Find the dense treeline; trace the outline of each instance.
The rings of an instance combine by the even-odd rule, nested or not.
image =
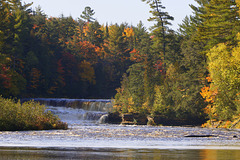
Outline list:
[[[22,4],[20,0],[2,0],[0,6],[0,24],[0,69],[0,95],[7,97],[11,96],[24,97],[58,97],[81,98],[112,98],[116,92],[115,89],[120,86],[120,80],[123,74],[132,63],[131,58],[132,51],[140,42],[141,36],[145,34],[145,30],[141,23],[136,27],[132,27],[127,24],[102,25],[93,19],[94,12],[88,6],[77,21],[70,17],[61,16],[61,18],[47,17],[39,7],[34,11],[29,9],[32,4]]]
[[[22,5],[19,0],[2,0],[0,6],[0,92],[3,96],[34,97],[112,98],[115,94],[115,102],[114,106],[118,112],[150,115],[158,119],[180,124],[199,124],[209,120],[210,125],[229,127],[239,121],[240,107],[240,76],[240,52],[240,39],[239,0],[196,0],[198,6],[190,5],[194,15],[185,17],[177,33],[169,28],[174,17],[165,12],[160,0],[141,0],[150,5],[152,16],[149,20],[155,22],[149,34],[142,23],[134,27],[127,24],[101,25],[94,19],[94,12],[90,7],[86,7],[79,19],[75,20],[71,17],[48,18],[39,7],[35,11],[29,10],[30,4]]]
[[[225,0],[194,0],[199,4],[196,6],[190,5],[193,11],[193,15],[185,18],[180,26],[178,35],[174,34],[169,28],[172,18],[165,12],[160,0],[142,0],[147,2],[151,7],[153,17],[149,19],[156,22],[150,34],[153,38],[146,40],[144,47],[140,47],[137,51],[142,55],[142,61],[139,61],[130,66],[122,82],[122,86],[117,90],[115,106],[118,111],[125,113],[143,113],[154,117],[166,122],[189,124],[199,124],[204,122],[209,119],[206,125],[230,127],[239,122],[240,106],[240,92],[239,88],[240,84],[239,55],[240,57],[239,40],[240,24],[238,7],[239,1]]]

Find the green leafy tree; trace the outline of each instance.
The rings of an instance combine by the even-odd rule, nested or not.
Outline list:
[[[216,99],[214,103],[217,109],[217,114],[220,120],[232,120],[232,119],[234,115],[238,115],[240,110],[239,95],[239,90],[240,80],[239,76],[240,70],[239,66],[240,62],[239,55],[239,43],[238,46],[232,49],[228,46],[227,45],[222,43],[213,48],[209,51],[207,55],[209,59],[208,64],[209,70],[213,85],[210,87],[214,87],[213,86],[217,88],[217,92]]]
[[[201,54],[203,48],[200,44],[195,42],[192,38],[188,39],[186,38],[182,44],[181,48],[181,52],[182,56],[180,61],[178,65],[174,65],[175,73],[175,80],[173,81],[168,80],[167,82],[172,82],[168,84],[171,85],[173,89],[170,93],[170,97],[174,97],[174,108],[178,116],[187,119],[194,121],[194,119],[196,123],[200,123],[205,120],[205,116],[203,113],[203,109],[206,104],[203,99],[199,93],[202,87],[206,84],[205,79],[207,73],[206,63],[206,59],[205,55]],[[167,77],[171,79],[171,77]]]
[[[152,58],[148,57],[150,52],[151,41],[145,27],[143,27],[142,23],[139,23],[138,26],[133,28],[134,34],[134,49],[130,53],[130,58],[133,63],[127,70],[127,75],[124,75],[122,82],[121,88],[117,89],[118,93],[115,97],[117,106],[123,107],[123,111],[127,107],[130,112],[138,113],[142,113],[149,114],[150,112],[150,101],[153,101],[152,98],[154,94],[151,88],[152,75],[151,75],[153,68],[150,64]]]

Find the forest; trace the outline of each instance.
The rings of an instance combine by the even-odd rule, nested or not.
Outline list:
[[[114,109],[120,113],[133,113],[149,115],[170,121],[190,122],[194,124],[201,124],[208,121],[205,125],[230,127],[237,124],[240,120],[240,23],[239,0],[195,0],[198,5],[189,5],[194,13],[190,16],[186,16],[177,32],[171,29],[171,23],[174,19],[167,11],[165,7],[161,4],[161,0],[143,0],[151,9],[152,16],[148,19],[154,23],[149,32],[140,21],[136,27],[126,23],[118,24],[100,24],[95,18],[93,9],[87,6],[78,19],[74,19],[70,16],[51,17],[45,14],[41,8],[32,9],[30,4],[22,4],[20,0],[0,0],[0,94],[4,97],[15,97],[19,98],[34,97],[101,98],[114,98]]]

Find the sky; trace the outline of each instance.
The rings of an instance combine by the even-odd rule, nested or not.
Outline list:
[[[142,21],[145,27],[148,28],[153,25],[153,22],[148,22],[147,19],[151,17],[149,5],[144,2],[140,0],[66,0],[22,0],[22,2],[28,3],[33,2],[32,8],[34,8],[41,5],[42,10],[50,17],[58,17],[62,14],[65,16],[71,16],[75,19],[79,18],[83,11],[86,6],[91,7],[95,12],[94,18],[101,24],[113,24],[117,23],[119,24],[127,22],[129,24],[135,26],[141,21]],[[162,5],[167,8],[163,11],[167,11],[170,15],[174,17],[171,28],[177,31],[178,27],[178,24],[181,24],[186,15],[191,15],[192,11],[188,4],[196,4],[194,0],[162,0]]]

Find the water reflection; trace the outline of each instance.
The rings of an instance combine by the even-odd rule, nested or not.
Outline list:
[[[225,160],[229,160],[238,159],[240,156],[239,150],[213,150],[209,149],[203,150],[169,150],[147,149],[139,149],[141,150],[133,149],[83,149],[85,148],[71,149],[49,148],[45,149],[23,148],[0,148],[0,155],[1,159],[25,159],[34,160],[53,159],[51,160],[60,159],[125,159],[129,160],[138,159],[166,160]]]
[[[201,150],[199,155],[201,156],[201,160],[236,160],[240,158],[240,151],[238,150]]]

